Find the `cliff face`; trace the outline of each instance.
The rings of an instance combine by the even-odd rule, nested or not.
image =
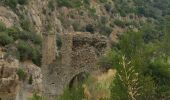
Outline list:
[[[19,79],[17,74],[17,70],[19,66],[19,61],[15,59],[11,58],[5,59],[4,60],[3,55],[1,52],[0,65],[0,98],[1,96],[2,100],[5,100],[5,97],[7,100],[7,97],[10,97],[14,99],[16,97],[18,89],[19,83]]]
[[[3,100],[11,99],[14,100],[27,100],[31,95],[32,94],[36,92],[37,93],[41,93],[42,89],[42,76],[40,68],[30,62],[24,62],[22,63],[18,60],[9,55],[4,52],[3,48],[0,48],[0,98]]]

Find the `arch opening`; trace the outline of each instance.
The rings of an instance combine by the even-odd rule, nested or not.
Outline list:
[[[87,79],[89,77],[89,73],[85,72],[82,72],[78,74],[73,77],[69,83],[69,89],[70,89],[77,87],[79,85],[83,84]]]

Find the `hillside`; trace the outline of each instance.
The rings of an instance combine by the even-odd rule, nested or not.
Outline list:
[[[76,72],[79,67],[84,71],[83,66],[87,65],[88,67],[93,65],[100,69],[91,68],[89,72],[93,70],[98,71],[105,75],[108,69],[113,69],[117,71],[116,75],[114,75],[115,81],[111,82],[111,89],[107,90],[111,92],[108,98],[126,100],[140,100],[157,98],[157,100],[161,100],[163,99],[168,100],[170,97],[170,73],[170,40],[170,1],[168,0],[0,0],[0,70],[5,73],[4,66],[8,66],[9,73],[14,73],[14,75],[10,74],[4,76],[0,74],[0,89],[7,89],[3,82],[3,78],[12,77],[18,74],[14,80],[4,81],[11,83],[14,81],[15,85],[8,88],[14,95],[26,90],[25,95],[31,95],[34,93],[42,94],[43,90],[42,85],[52,81],[42,82],[44,77],[47,73],[51,73],[46,80],[61,79],[57,76],[62,75],[73,75],[73,85],[74,84],[78,84],[74,81],[83,81],[74,78],[78,77]],[[130,73],[134,76],[131,80],[135,77],[141,80],[138,85],[146,87],[138,90],[136,85],[133,87],[137,90],[129,90],[130,86],[126,84],[121,86],[119,83],[128,82],[125,76],[125,81],[118,78],[124,75],[122,72],[126,70],[132,71],[129,69],[124,69],[124,65],[119,63],[121,62],[135,70]],[[43,72],[43,67],[44,63],[48,68],[49,72]],[[22,86],[18,92],[10,90],[11,88],[15,88]],[[57,84],[57,90],[61,93],[60,89],[64,90],[63,87]],[[135,91],[139,92],[140,95],[127,93]],[[143,82],[149,82],[151,87],[144,85]],[[0,90],[0,100],[2,95],[7,93]],[[72,96],[67,94],[67,88],[63,95]],[[11,67],[13,63],[16,63],[15,68]],[[57,73],[53,76],[51,70]],[[24,97],[17,96],[18,100]],[[120,93],[120,91],[123,87],[124,91]],[[56,82],[52,82],[53,87]],[[70,80],[66,78],[61,80]],[[117,94],[113,92],[118,90]],[[71,68],[75,66],[75,70]],[[67,72],[62,73],[63,70]],[[73,96],[75,91],[73,89]],[[101,76],[100,74],[95,77]],[[147,93],[152,96],[146,95]],[[51,68],[52,65],[55,68]],[[46,62],[51,62],[47,64]],[[133,80],[132,83],[127,84],[133,84]],[[61,95],[61,100],[63,100]]]

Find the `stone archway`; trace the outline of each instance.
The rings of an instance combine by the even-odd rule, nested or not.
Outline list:
[[[87,79],[89,75],[89,73],[87,72],[81,72],[77,74],[70,80],[69,85],[69,89],[73,88],[80,84],[83,84]]]

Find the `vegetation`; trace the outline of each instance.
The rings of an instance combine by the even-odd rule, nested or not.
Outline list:
[[[0,33],[0,45],[4,46],[9,44],[13,42],[13,38],[9,36],[9,35],[4,33]]]
[[[4,24],[2,23],[0,23],[0,31],[1,29],[0,36],[0,45],[4,46],[8,46],[6,45],[12,44],[17,48],[18,52],[16,55],[17,57],[19,54],[19,59],[22,61],[28,60],[32,60],[36,65],[40,65],[41,57],[41,45],[42,41],[40,36],[28,31],[21,31],[17,28],[16,27],[6,28]],[[14,42],[17,41],[16,43]]]
[[[15,9],[17,6],[17,4],[23,5],[27,4],[28,0],[3,0],[1,1],[0,2],[1,2],[8,6],[12,9]]]
[[[24,81],[26,77],[26,73],[22,70],[24,69],[18,69],[17,73],[19,77],[20,80],[23,81]]]
[[[84,90],[81,84],[80,86],[78,86],[75,88],[69,89],[69,88],[64,91],[64,94],[59,97],[58,100],[79,100],[83,99],[84,95]]]
[[[45,100],[43,98],[35,93],[36,94],[32,94],[34,95],[30,98],[28,99],[31,100]]]

